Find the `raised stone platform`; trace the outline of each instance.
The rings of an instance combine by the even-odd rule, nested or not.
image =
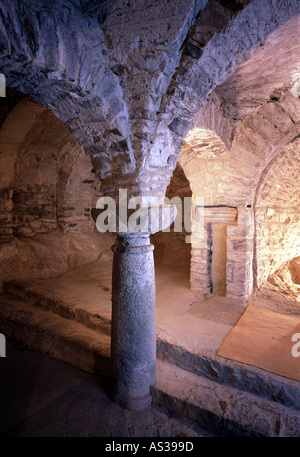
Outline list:
[[[265,371],[252,366],[218,357],[217,352],[224,339],[245,309],[245,305],[222,297],[212,297],[200,302],[193,292],[189,290],[188,279],[185,273],[174,267],[158,265],[156,271],[157,305],[157,383],[152,389],[153,405],[164,412],[189,424],[196,430],[215,436],[299,436],[300,424],[300,383]],[[92,373],[106,377],[109,373],[110,361],[111,281],[111,269],[112,255],[106,252],[99,261],[88,264],[55,278],[35,280],[30,283],[6,283],[5,293],[0,296],[0,331],[6,335],[27,342],[28,346]]]

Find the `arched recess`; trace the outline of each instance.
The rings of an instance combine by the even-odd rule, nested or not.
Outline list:
[[[0,221],[0,242],[7,242],[12,238],[13,234],[12,211],[12,200],[15,174],[14,172],[16,159],[21,145],[24,139],[34,125],[37,120],[45,110],[45,108],[33,101],[30,97],[27,97],[19,102],[9,114],[3,123],[0,132],[0,190],[1,194]]]
[[[89,171],[92,168],[89,157],[85,156],[83,151],[65,125],[60,121],[48,110],[35,102],[29,97],[23,95],[22,100],[14,107],[5,120],[0,131],[1,150],[0,155],[0,180],[2,200],[1,219],[1,230],[0,237],[1,241],[9,241],[13,235],[13,226],[15,226],[15,231],[20,234],[34,235],[40,231],[36,228],[43,226],[38,215],[42,191],[45,195],[43,207],[44,217],[47,212],[46,207],[52,208],[52,217],[48,218],[49,228],[56,229],[56,192],[59,197],[60,193],[56,191],[56,186],[61,189],[63,180],[68,180],[77,162],[79,157],[89,163]],[[67,164],[59,165],[61,155],[66,158],[67,154]],[[25,180],[30,188],[29,192],[22,188],[22,181],[25,186]],[[38,199],[35,203],[32,199],[33,195]],[[65,171],[60,171],[61,167],[65,165]],[[24,202],[29,205],[25,211]],[[30,220],[34,225],[30,230]],[[13,225],[12,218],[13,212],[15,217]],[[22,219],[26,224],[22,227]],[[59,179],[58,174],[63,175]],[[34,214],[28,214],[29,210]],[[33,188],[34,182],[37,187]],[[26,160],[26,164],[22,158]]]
[[[298,281],[293,281],[293,274],[287,266],[300,256],[300,218],[299,209],[300,187],[300,139],[296,138],[282,149],[276,155],[263,172],[256,194],[254,211],[255,217],[255,245],[254,268],[254,278],[255,286],[259,288],[267,281],[272,281],[276,284],[276,276],[280,278],[279,272],[282,267],[286,269],[285,286],[283,274],[278,283],[281,288],[292,291]],[[295,268],[295,278],[298,276]]]
[[[185,175],[184,171],[181,166],[177,164],[166,192],[166,203],[177,204],[178,212],[176,221],[171,226],[166,228],[164,231],[158,232],[151,236],[151,243],[155,246],[154,254],[156,262],[180,268],[184,275],[189,279],[190,269],[191,249],[190,238],[190,228],[187,224],[185,217],[186,211],[189,211],[189,205],[192,195],[190,184]]]
[[[14,231],[15,235],[34,236],[39,233],[46,233],[52,230],[60,229],[66,231],[76,228],[83,229],[92,229],[90,214],[92,203],[95,199],[95,185],[99,188],[99,184],[95,178],[92,168],[90,157],[86,156],[82,148],[77,142],[67,127],[48,110],[44,110],[42,114],[37,118],[20,143],[16,146],[13,175],[13,185],[12,210]]]
[[[68,128],[52,113],[26,96],[9,114],[1,132],[1,159],[4,166],[0,169],[5,173],[1,176],[2,194],[7,193],[10,200],[2,201],[5,212],[0,213],[3,217],[3,241],[8,241],[0,246],[1,269],[0,274],[0,286],[2,280],[22,279],[57,275],[84,263],[96,260],[102,251],[113,243],[110,234],[99,234],[91,218],[91,210],[99,196],[100,183],[93,170],[91,161]],[[10,228],[9,237],[6,236],[8,225]],[[19,127],[18,120],[24,129],[15,129]],[[91,248],[91,252],[85,248],[88,244]]]

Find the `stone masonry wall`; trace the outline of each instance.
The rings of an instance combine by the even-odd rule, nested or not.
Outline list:
[[[253,222],[253,212],[252,208],[238,208],[238,222],[237,226],[227,226],[227,250],[226,283],[226,296],[234,298],[248,298],[251,294],[253,287],[253,235],[254,231]]]

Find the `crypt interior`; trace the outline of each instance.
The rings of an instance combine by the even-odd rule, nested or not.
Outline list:
[[[300,2],[296,0],[82,0],[28,1],[4,0],[0,2],[0,71],[6,78],[5,96],[0,97],[0,332],[9,340],[49,357],[49,366],[57,360],[64,365],[104,380],[106,392],[112,407],[135,414],[157,412],[155,428],[144,429],[140,415],[138,431],[127,430],[126,434],[185,436],[300,436],[300,353],[291,350],[300,336]],[[191,209],[183,205],[170,215],[167,225],[135,232],[99,230],[97,219],[106,208],[98,203],[108,196],[120,208],[120,189],[126,190],[128,197],[159,198],[159,215],[172,199],[192,202]],[[10,434],[13,421],[1,434]],[[175,229],[180,216],[182,230]],[[168,432],[166,420],[173,421]]]

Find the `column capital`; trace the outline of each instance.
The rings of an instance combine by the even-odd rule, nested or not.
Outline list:
[[[164,203],[162,199],[158,199],[144,196],[133,197],[128,201],[126,197],[115,201],[111,197],[103,196],[98,199],[96,207],[92,209],[92,219],[96,222],[97,228],[100,232],[104,232],[109,231],[114,234],[128,238],[131,235],[136,235],[140,237],[149,235],[163,230],[169,227],[175,219],[177,214],[177,210],[176,205],[168,205]]]

